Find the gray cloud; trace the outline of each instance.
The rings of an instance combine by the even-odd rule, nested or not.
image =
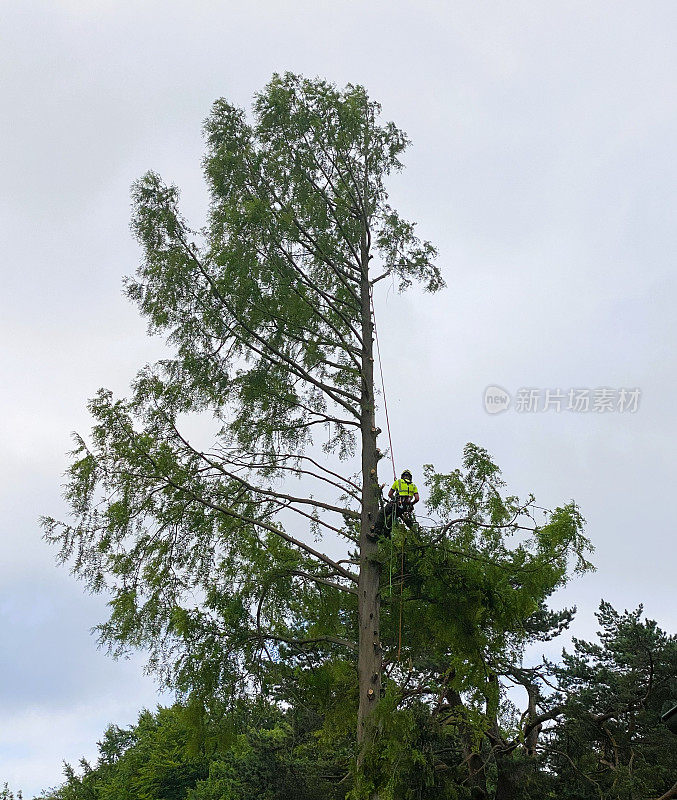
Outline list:
[[[43,2],[2,3],[0,81],[4,124],[0,130],[0,230],[2,234],[0,457],[0,619],[2,623],[2,730],[15,726],[16,738],[0,740],[7,775],[30,792],[59,780],[59,759],[90,752],[106,721],[132,721],[135,707],[156,702],[152,685],[140,676],[140,663],[113,664],[97,651],[88,631],[104,614],[101,599],[87,597],[65,571],[57,572],[35,522],[40,513],[62,513],[59,491],[71,429],[88,430],[85,401],[103,384],[123,394],[137,367],[162,352],[121,294],[121,277],[132,272],[139,255],[128,231],[130,183],[151,167],[182,187],[186,213],[199,226],[207,201],[200,171],[202,121],[218,95],[245,105],[273,72],[291,69],[339,82],[362,82],[413,140],[405,172],[393,180],[393,200],[439,248],[449,287],[441,296],[397,295],[383,283],[376,300],[398,466],[454,468],[465,440],[477,441],[493,452],[515,491],[535,491],[542,506],[577,498],[588,520],[599,571],[561,592],[558,601],[580,604],[579,633],[589,635],[600,596],[623,608],[644,601],[649,614],[674,631],[671,566],[674,561],[671,496],[677,477],[670,443],[674,437],[676,279],[674,269],[676,69],[674,4],[660,1],[645,9],[628,2],[537,4],[370,2],[319,3]],[[485,414],[481,392],[492,382],[505,387],[641,386],[643,402],[637,415]],[[64,729],[68,752],[57,753],[53,729]]]

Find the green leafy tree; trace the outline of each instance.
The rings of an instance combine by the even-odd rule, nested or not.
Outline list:
[[[139,372],[129,399],[117,399],[103,389],[89,404],[95,423],[90,442],[78,437],[67,496],[76,521],[69,525],[46,519],[47,534],[92,589],[112,591],[112,615],[100,634],[111,646],[149,646],[153,665],[181,687],[199,678],[226,694],[249,689],[252,679],[263,680],[262,662],[275,662],[283,645],[295,652],[348,650],[356,659],[358,682],[358,738],[363,739],[367,717],[377,704],[381,689],[379,574],[376,543],[368,538],[379,509],[377,428],[375,418],[372,287],[389,275],[404,289],[415,281],[431,292],[444,286],[431,247],[388,203],[385,180],[398,169],[408,138],[392,124],[379,122],[379,108],[358,85],[340,91],[328,83],[288,74],[274,78],[255,99],[252,118],[222,99],[215,103],[205,127],[208,152],[203,163],[211,197],[208,223],[193,231],[178,209],[178,190],[150,172],[135,185],[133,228],[145,255],[136,277],[126,287],[154,332],[165,336],[175,355]],[[198,447],[183,426],[190,415],[209,416],[215,423],[212,446]],[[348,546],[344,558],[334,558],[312,535],[337,534]],[[326,436],[324,461],[315,457],[313,433]],[[342,466],[355,452],[360,461],[357,477]],[[302,492],[289,488],[289,476],[303,478]]]
[[[384,798],[436,796],[487,798],[522,798],[526,782],[537,776],[532,762],[543,723],[552,717],[553,698],[536,693],[530,682],[540,668],[527,668],[523,662],[527,645],[555,637],[567,628],[574,611],[548,611],[546,600],[576,574],[591,570],[587,555],[592,546],[583,534],[583,518],[573,502],[549,512],[544,522],[532,496],[522,500],[506,492],[500,470],[483,448],[470,444],[464,450],[463,468],[444,475],[426,467],[430,511],[439,521],[429,529],[396,529],[392,541],[381,543],[381,559],[392,564],[393,584],[384,587],[383,638],[394,643],[385,658],[387,696],[378,714],[378,732],[366,754],[370,787]],[[515,714],[508,700],[508,690],[517,683],[526,688],[530,702],[522,714]]]
[[[348,775],[348,750],[323,746],[317,735],[317,721],[294,710],[283,711],[266,702],[241,702],[227,708],[214,698],[208,709],[193,697],[187,703],[159,709],[154,713],[142,711],[136,724],[124,729],[110,725],[99,745],[99,758],[94,767],[82,760],[78,771],[67,765],[65,771],[66,780],[62,786],[45,794],[46,800],[183,800],[259,800],[308,800],[340,798],[345,794],[341,781]]]
[[[603,601],[598,616],[601,628],[598,643],[574,639],[574,652],[564,652],[562,665],[546,661],[530,667],[513,658],[491,657],[486,661],[500,686],[516,685],[523,688],[528,699],[522,712],[506,700],[490,713],[487,707],[483,737],[476,741],[467,761],[475,797],[499,800],[541,800],[546,797],[567,800],[623,800],[633,798],[669,800],[677,795],[677,788],[674,784],[677,741],[660,721],[661,714],[670,704],[675,691],[676,650],[675,637],[667,636],[652,620],[642,620],[642,610],[620,614]],[[535,641],[551,638],[568,625],[572,611],[534,615],[528,623]],[[467,739],[467,714],[462,715],[462,725]],[[466,698],[456,697],[459,704]]]
[[[500,702],[481,700],[450,673],[437,683],[442,691],[435,696],[431,681],[416,685],[417,670],[399,662],[409,677],[401,682],[388,677],[386,695],[375,715],[378,720],[376,737],[365,755],[372,785],[382,797],[409,800],[469,800],[618,799],[669,800],[674,797],[674,769],[677,740],[660,721],[661,710],[674,699],[675,641],[637,611],[619,614],[603,602],[599,616],[601,629],[598,643],[575,640],[573,653],[564,653],[563,663],[526,666],[507,648],[498,659],[488,651],[485,680],[474,684],[494,687]],[[319,669],[334,668],[331,679],[313,680],[310,670],[295,670],[296,682],[284,710],[262,699],[229,702],[192,696],[186,703],[140,715],[138,722],[126,729],[110,726],[99,744],[99,757],[94,767],[82,760],[78,773],[68,766],[64,786],[45,795],[50,800],[99,800],[103,798],[171,798],[191,800],[255,799],[296,800],[337,799],[360,792],[349,767],[352,753],[350,723],[338,713],[342,685],[336,663],[326,662]],[[565,629],[573,612],[536,612],[527,619],[528,636],[535,642],[553,637]],[[529,699],[522,713],[505,699],[505,690],[510,682],[523,686]]]

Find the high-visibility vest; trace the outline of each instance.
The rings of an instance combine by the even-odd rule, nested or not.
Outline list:
[[[392,484],[391,491],[397,492],[402,497],[412,497],[419,492],[416,485],[403,479],[398,479]]]

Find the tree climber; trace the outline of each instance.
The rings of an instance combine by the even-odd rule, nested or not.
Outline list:
[[[406,469],[402,472],[400,479],[395,481],[389,491],[388,497],[391,501],[397,496],[408,499],[405,505],[413,505],[419,502],[420,499],[417,487],[412,481],[412,474],[410,470]]]
[[[420,499],[417,487],[412,481],[412,472],[407,469],[402,472],[400,479],[395,481],[389,491],[388,496],[389,502],[380,510],[374,530],[375,536],[389,535],[395,519],[401,519],[410,529],[414,522],[414,506]]]
[[[412,474],[410,470],[406,469],[402,473],[400,479],[395,481],[389,491],[388,496],[391,504],[395,504],[398,518],[408,516],[413,523],[413,506],[420,501],[419,495],[417,487],[412,481]]]

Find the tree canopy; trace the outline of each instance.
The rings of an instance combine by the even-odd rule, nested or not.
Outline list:
[[[117,399],[102,389],[89,405],[95,421],[90,443],[78,437],[67,497],[77,521],[63,526],[47,519],[48,536],[61,544],[61,558],[75,557],[75,570],[96,590],[109,588],[114,594],[111,622],[101,630],[107,642],[151,646],[158,665],[197,629],[213,628],[199,645],[218,646],[221,686],[247,685],[265,654],[283,642],[359,649],[360,732],[380,693],[379,574],[369,533],[378,513],[378,458],[373,371],[372,287],[390,274],[403,290],[415,280],[432,292],[443,286],[433,246],[416,238],[413,227],[389,205],[384,180],[400,166],[407,138],[394,124],[379,122],[380,107],[357,85],[341,91],[326,82],[288,74],[275,77],[255,99],[252,118],[222,99],[216,102],[205,125],[207,148],[204,169],[211,197],[208,224],[194,231],[180,213],[177,189],[150,172],[134,185],[132,227],[143,249],[143,262],[126,289],[155,333],[165,336],[175,355],[139,371],[130,399]],[[358,596],[359,642],[351,644],[338,630],[312,633],[294,631],[295,592],[307,583],[337,589],[348,605]],[[308,534],[336,534],[360,550],[340,562],[308,540]],[[191,414],[210,418],[215,425],[211,447],[195,447],[182,424]],[[347,462],[359,446],[361,465],[357,473],[317,461],[313,449],[318,428],[327,432],[323,451]],[[305,478],[304,492],[287,489],[291,476]],[[256,607],[256,637],[249,636],[251,610]],[[280,591],[272,571],[287,579],[286,593]]]

